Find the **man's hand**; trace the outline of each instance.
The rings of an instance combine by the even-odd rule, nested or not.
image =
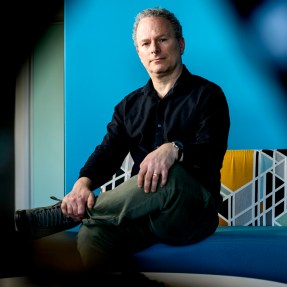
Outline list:
[[[145,192],[151,192],[149,191],[155,192],[159,183],[160,183],[160,186],[164,186],[167,182],[168,174],[170,168],[174,163],[177,157],[177,150],[174,148],[172,143],[165,143],[149,154],[145,158],[140,165],[140,170],[138,176],[138,187],[143,187]]]
[[[86,209],[86,205],[88,208],[92,208],[95,202],[95,197],[93,193],[90,188],[90,186],[91,182],[89,178],[83,177],[78,179],[75,183],[71,192],[66,195],[63,200],[61,206],[62,211],[65,216],[71,218],[75,221],[80,221],[84,218]]]

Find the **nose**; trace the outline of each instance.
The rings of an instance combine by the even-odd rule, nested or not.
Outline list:
[[[160,52],[160,48],[157,42],[155,41],[153,41],[153,43],[152,41],[150,46],[151,52],[152,54],[156,54]]]

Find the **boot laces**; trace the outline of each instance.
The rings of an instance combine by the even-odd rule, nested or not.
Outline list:
[[[61,203],[61,200],[55,197],[50,198],[59,201],[59,203],[56,204],[49,207],[42,208],[38,210],[34,213],[35,219],[38,225],[41,226],[49,227],[60,226],[67,224],[71,222],[71,219],[65,217],[62,212],[60,203]]]

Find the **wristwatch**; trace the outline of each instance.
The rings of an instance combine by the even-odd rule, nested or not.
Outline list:
[[[175,147],[178,151],[178,155],[177,160],[178,162],[181,158],[183,153],[183,145],[182,143],[178,141],[174,141],[173,143],[172,141],[173,147]]]

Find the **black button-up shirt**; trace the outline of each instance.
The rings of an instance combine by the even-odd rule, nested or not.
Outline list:
[[[201,77],[191,74],[184,65],[182,73],[173,87],[164,98],[160,98],[154,88],[151,80],[143,87],[136,90],[125,97],[115,108],[111,122],[107,125],[107,132],[101,144],[97,146],[80,171],[80,177],[86,176],[91,179],[93,189],[98,188],[110,179],[114,173],[118,171],[126,155],[130,152],[134,162],[132,170],[132,176],[138,173],[140,164],[146,155],[164,143],[175,141],[180,141],[184,147],[184,156],[182,164],[190,174],[198,180],[214,195],[217,200],[221,201],[220,192],[220,171],[227,146],[230,123],[228,105],[222,89],[217,85]]]

